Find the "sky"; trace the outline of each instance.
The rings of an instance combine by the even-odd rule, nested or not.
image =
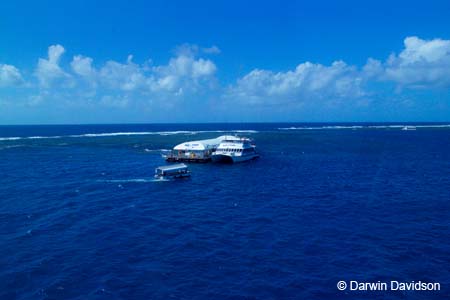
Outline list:
[[[450,1],[233,1],[44,1],[18,1],[0,2],[0,124],[170,123],[207,122],[450,122]]]

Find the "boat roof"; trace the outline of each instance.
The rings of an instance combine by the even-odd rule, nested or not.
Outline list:
[[[222,141],[227,140],[237,140],[241,139],[239,137],[223,135],[213,139],[209,139],[194,141],[190,141],[179,144],[174,147],[173,150],[206,150],[216,148]]]
[[[187,167],[188,166],[183,163],[179,163],[181,164],[177,164],[162,166],[155,168],[158,169],[162,171],[166,171],[182,169],[187,168]]]

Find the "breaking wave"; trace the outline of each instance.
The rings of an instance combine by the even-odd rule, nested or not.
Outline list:
[[[229,133],[227,132],[236,133],[256,133],[259,131],[253,130],[212,130],[210,131],[160,131],[154,132],[150,131],[142,132],[123,132],[101,133],[90,133],[75,135],[53,136],[39,136],[17,137],[0,137],[0,141],[12,141],[21,140],[44,139],[48,139],[71,138],[90,138],[103,137],[126,136],[153,135],[158,135],[163,136],[184,134],[185,135],[193,135],[203,133]]]
[[[301,126],[297,127],[293,126],[289,127],[284,127],[276,128],[279,130],[318,130],[353,129],[353,130],[360,129],[401,129],[405,127],[412,128],[410,127],[417,128],[450,128],[450,124],[444,124],[442,125],[360,125],[344,126],[340,125],[332,126]]]

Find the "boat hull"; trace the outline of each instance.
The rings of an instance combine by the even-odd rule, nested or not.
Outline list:
[[[211,158],[213,162],[220,163],[236,163],[243,162],[255,159],[259,157],[259,156],[260,155],[256,154],[241,156],[236,156],[224,154],[213,154]]]
[[[210,157],[204,158],[199,158],[181,157],[166,157],[168,156],[164,157],[167,162],[185,162],[204,163],[212,161]]]
[[[167,175],[164,176],[160,175],[154,175],[155,179],[163,179],[167,180],[174,179],[178,179],[189,178],[191,176],[190,173],[185,173],[185,174]]]
[[[219,163],[232,163],[234,162],[232,157],[228,155],[220,154],[216,155],[212,155],[211,160],[212,158],[212,162]]]

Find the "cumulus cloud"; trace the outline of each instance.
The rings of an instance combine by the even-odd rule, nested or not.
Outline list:
[[[197,60],[192,61],[192,77],[195,78],[207,77],[213,75],[216,71],[216,67],[215,65],[212,61],[208,60],[201,59]]]
[[[49,53],[49,59],[44,62],[45,68],[53,70],[54,77],[40,76],[41,86],[49,87],[51,82],[60,77],[70,76],[74,95],[81,101],[86,98],[86,102],[96,98],[98,103],[106,106],[123,107],[127,106],[135,99],[144,99],[150,103],[157,101],[175,101],[182,98],[186,95],[193,94],[207,90],[214,81],[217,68],[213,61],[204,58],[198,57],[200,52],[198,46],[186,45],[177,48],[175,56],[170,59],[167,64],[155,65],[149,60],[141,64],[134,62],[132,54],[128,56],[125,62],[110,60],[98,67],[94,67],[94,61],[91,57],[80,55],[75,55],[70,63],[72,76],[62,70],[58,63],[63,51]]]
[[[144,87],[148,79],[144,73],[143,67],[139,65],[132,62],[132,58],[133,57],[129,56],[126,63],[121,63],[114,61],[108,61],[98,72],[99,76],[99,80],[102,85],[110,89],[115,89],[125,91],[133,91],[138,89]]]
[[[5,87],[14,86],[22,83],[23,79],[21,74],[19,70],[15,66],[6,64],[0,64],[0,87]]]
[[[435,39],[431,40],[425,40],[414,36],[405,38],[404,43],[404,48],[398,55],[393,54],[383,63],[376,60],[369,60],[365,67],[369,75],[374,75],[376,79],[384,81],[391,81],[397,83],[400,87],[415,88],[423,88],[446,87],[450,86],[450,40]]]
[[[369,58],[366,64],[361,68],[349,65],[342,61],[336,61],[328,66],[307,62],[299,64],[295,69],[282,72],[274,72],[270,70],[255,69],[237,80],[228,90],[226,97],[250,104],[270,104],[288,102],[303,103],[307,101],[314,102],[322,99],[329,101],[344,99],[355,99],[359,102],[377,92],[367,88],[370,82],[391,82],[402,88],[422,88],[431,89],[450,86],[450,40],[435,39],[431,40],[424,40],[417,37],[407,37],[404,41],[404,49],[398,54],[392,54],[385,61]]]
[[[368,58],[366,65],[363,68],[363,75],[368,79],[380,77],[384,72],[384,69],[382,63],[378,60],[372,58]]]
[[[255,104],[263,102],[275,102],[280,103],[288,101],[295,101],[299,102],[321,98],[336,98],[359,97],[365,95],[361,86],[362,79],[356,68],[348,65],[342,61],[337,61],[328,66],[306,62],[298,65],[295,69],[284,72],[274,72],[267,70],[263,70],[255,69],[243,77],[237,80],[237,83],[229,89],[228,96]]]
[[[315,104],[314,108],[333,102],[333,104],[347,103],[349,108],[353,103],[370,103],[371,96],[377,93],[391,92],[393,82],[399,89],[416,88],[431,89],[450,86],[450,40],[437,39],[426,40],[415,37],[407,37],[404,41],[404,48],[385,59],[377,59],[369,58],[364,66],[358,67],[338,60],[329,65],[309,62],[303,62],[287,70],[279,72],[267,69],[256,68],[236,80],[227,88],[214,90],[214,96],[244,104],[258,106],[294,103],[300,105],[308,103]],[[167,63],[155,65],[149,60],[142,63],[133,61],[133,56],[129,55],[124,61],[109,60],[101,64],[94,64],[94,58],[78,54],[74,56],[67,67],[60,63],[65,51],[64,47],[58,44],[49,46],[47,58],[39,58],[34,75],[37,80],[24,80],[20,71],[12,65],[0,64],[0,87],[11,86],[26,82],[25,86],[39,93],[39,98],[34,98],[33,103],[40,104],[49,99],[71,98],[83,101],[118,107],[124,107],[132,104],[137,99],[144,102],[169,104],[180,99],[195,99],[188,97],[201,94],[206,95],[216,84],[217,67],[207,54],[218,54],[221,50],[216,46],[203,48],[196,45],[186,44],[177,47]],[[391,84],[371,84],[378,82],[387,82]]]
[[[162,66],[157,66],[153,68],[155,75],[155,80],[150,84],[153,90],[179,91],[186,90],[197,90],[203,80],[209,79],[213,77],[217,69],[215,64],[210,60],[199,58],[198,59],[190,53],[183,52],[169,61],[168,65]]]
[[[72,61],[71,64],[72,70],[77,74],[83,77],[90,77],[94,76],[96,72],[95,71],[92,65],[93,59],[89,57],[85,57],[81,55],[78,55],[74,56]]]
[[[59,65],[59,61],[65,50],[61,45],[57,44],[58,45],[51,45],[48,49],[48,58],[46,59],[40,58],[38,61],[38,65],[36,71],[36,75],[42,87],[50,87],[51,83],[57,80],[62,78],[66,78],[70,77]]]
[[[196,92],[206,83],[213,78],[217,69],[216,65],[210,60],[197,57],[199,47],[185,44],[177,48],[176,56],[171,58],[167,65],[152,65],[150,60],[141,64],[133,62],[133,56],[129,55],[126,62],[108,61],[102,66],[97,69],[93,66],[93,59],[89,57],[78,55],[74,56],[71,65],[72,71],[80,77],[90,82],[92,87],[99,87],[111,91],[117,91],[129,93],[143,93],[147,96],[157,97],[165,95],[179,96],[187,92]],[[103,103],[110,103],[109,99]]]

